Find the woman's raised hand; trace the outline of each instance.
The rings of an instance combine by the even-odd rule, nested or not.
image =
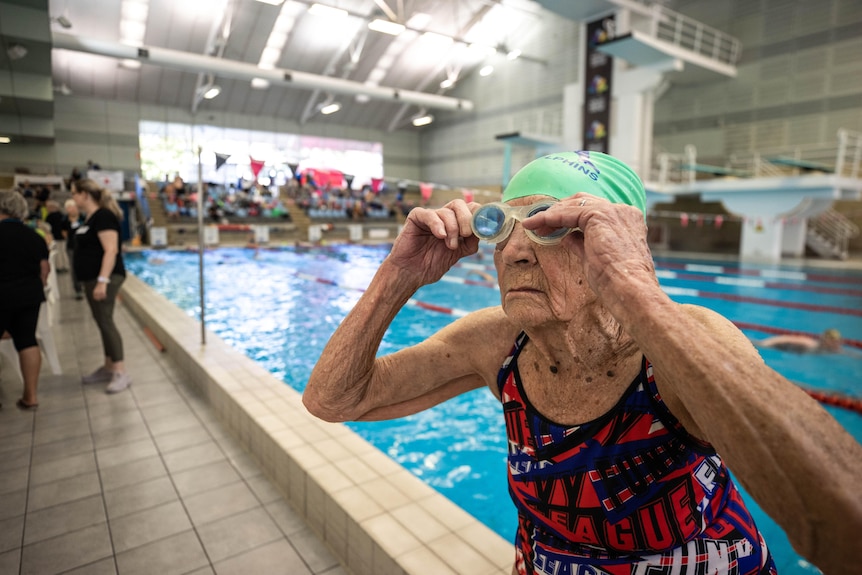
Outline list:
[[[461,257],[477,253],[479,239],[473,235],[471,227],[472,213],[481,205],[475,202],[467,203],[459,199],[450,202],[438,209],[415,208],[410,211],[402,231],[396,239],[391,252],[387,260],[402,269],[414,274],[422,286],[438,281]]]

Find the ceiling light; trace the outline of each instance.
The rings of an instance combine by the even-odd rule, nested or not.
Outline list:
[[[212,86],[203,93],[203,98],[210,100],[216,97],[220,94],[220,86]]]
[[[355,96],[355,100],[360,103],[366,103],[370,101],[370,97],[366,94],[358,94]]]
[[[27,55],[28,51],[26,47],[20,44],[16,43],[11,43],[7,48],[7,54],[10,60],[18,60],[23,58]]]
[[[448,89],[454,86],[455,82],[455,80],[450,78],[448,78],[440,82],[440,88],[444,89]]]
[[[256,0],[259,1],[259,2],[275,6],[278,6],[282,4],[284,0]]]
[[[376,19],[368,23],[368,28],[375,31],[395,36],[397,36],[405,30],[405,26],[401,24],[387,20],[380,19]]]
[[[120,32],[121,38],[124,43],[135,45],[142,44],[146,33],[146,24],[142,22],[138,22],[130,20],[122,20],[120,23]]]
[[[6,136],[0,136],[0,144],[6,144],[11,143],[11,138]]]
[[[491,65],[487,65],[482,68],[481,68],[479,72],[480,76],[486,77],[492,74],[495,68]]]
[[[434,121],[434,117],[429,114],[424,114],[413,118],[412,122],[413,126],[419,127],[427,125]]]
[[[270,84],[268,80],[261,78],[253,78],[251,81],[251,87],[254,89],[265,89],[269,88]]]
[[[338,102],[334,102],[322,107],[320,110],[321,114],[327,115],[335,113],[341,109],[341,105]]]
[[[120,65],[125,68],[130,69],[136,70],[141,68],[141,62],[137,60],[133,59],[124,59],[120,61]]]
[[[518,58],[521,54],[523,52],[519,49],[513,49],[507,53],[506,58],[509,60],[514,60]]]
[[[348,16],[348,12],[346,10],[335,8],[333,7],[315,3],[308,9],[308,13],[320,16],[324,16],[332,18],[340,18]]]

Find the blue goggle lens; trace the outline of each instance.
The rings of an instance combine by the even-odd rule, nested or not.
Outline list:
[[[527,206],[513,207],[503,203],[494,203],[484,205],[475,212],[471,223],[474,234],[481,239],[489,242],[496,243],[502,242],[511,234],[515,220],[520,221],[550,208],[555,203],[546,201]],[[567,228],[558,228],[545,233],[534,230],[526,230],[528,237],[535,242],[544,245],[550,245],[558,243],[569,233],[574,230]]]
[[[499,234],[503,227],[506,219],[506,215],[503,210],[496,206],[484,207],[477,211],[473,218],[473,225],[476,235],[482,239],[491,238]]]

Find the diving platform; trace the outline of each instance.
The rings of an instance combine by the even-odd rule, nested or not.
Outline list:
[[[862,133],[839,129],[835,141],[779,149],[756,151],[731,156],[724,167],[698,162],[696,146],[686,145],[682,154],[663,153],[658,156],[658,170],[654,172],[652,181],[645,181],[648,209],[661,202],[672,202],[676,196],[698,196],[705,202],[721,202],[727,211],[743,219],[740,259],[778,262],[783,254],[801,256],[811,235],[809,223],[829,211],[836,200],[862,200]],[[846,235],[843,224],[835,226],[834,249],[830,253],[845,254]],[[711,179],[697,179],[696,173],[710,173]]]
[[[698,70],[703,70],[727,77],[735,78],[737,74],[736,66],[708,55],[703,54],[682,45],[658,38],[647,33],[633,30],[630,33],[618,36],[596,47],[598,51],[626,61],[636,66],[651,67],[658,66],[670,61],[676,60],[695,66]],[[691,69],[686,74],[690,75]]]

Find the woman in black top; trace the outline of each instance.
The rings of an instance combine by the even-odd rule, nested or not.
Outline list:
[[[85,179],[72,184],[73,198],[80,210],[86,214],[86,221],[75,230],[75,253],[74,262],[76,278],[81,282],[95,321],[100,332],[105,356],[105,364],[92,373],[82,378],[83,383],[108,382],[107,393],[115,393],[125,390],[132,382],[125,370],[122,339],[112,317],[117,294],[125,278],[125,270],[120,247],[120,219],[123,213],[108,191],[103,189],[93,180]]]
[[[18,353],[20,366],[24,382],[23,397],[16,402],[20,409],[32,409],[38,406],[37,397],[38,378],[41,365],[41,352],[36,337],[36,331],[40,306],[45,300],[44,290],[49,271],[49,254],[45,240],[21,220],[29,213],[27,202],[20,193],[12,191],[1,191],[0,196],[0,335],[8,331]]]

